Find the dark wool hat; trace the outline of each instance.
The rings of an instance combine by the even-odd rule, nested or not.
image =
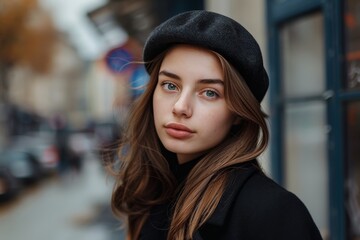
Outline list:
[[[175,44],[188,44],[200,46],[214,51],[220,54],[232,64],[244,78],[248,86],[258,101],[261,102],[268,88],[269,82],[267,73],[263,66],[263,61],[261,52],[257,42],[247,30],[237,22],[230,18],[216,13],[203,10],[195,10],[179,14],[169,19],[154,29],[148,38],[145,44],[143,54],[143,61],[149,62],[162,52]],[[145,64],[146,69],[149,71],[149,64]]]

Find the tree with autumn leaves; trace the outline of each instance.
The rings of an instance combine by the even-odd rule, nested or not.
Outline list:
[[[40,74],[48,72],[52,64],[52,55],[57,33],[54,28],[50,17],[45,11],[40,8],[37,0],[0,0],[0,102],[7,103],[7,92],[9,83],[8,74],[11,69],[15,66],[25,66]]]

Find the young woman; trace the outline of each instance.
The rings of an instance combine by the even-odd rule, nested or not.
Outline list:
[[[266,176],[257,162],[257,158],[266,149],[268,142],[268,131],[265,119],[266,115],[262,112],[260,104],[268,88],[268,77],[263,65],[260,49],[251,34],[235,21],[219,14],[205,11],[190,11],[175,16],[157,27],[150,35],[144,47],[144,60],[150,79],[145,91],[132,108],[120,152],[121,164],[112,198],[112,207],[115,212],[126,219],[128,239],[178,240],[189,239],[289,240],[316,240],[321,239],[319,232],[305,206],[296,196],[282,188]]]

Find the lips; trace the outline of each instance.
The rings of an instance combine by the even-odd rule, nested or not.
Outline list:
[[[174,138],[183,139],[191,137],[194,132],[194,131],[190,129],[184,125],[176,123],[170,123],[165,125],[165,130],[167,134]]]

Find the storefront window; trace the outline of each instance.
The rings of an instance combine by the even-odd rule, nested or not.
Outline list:
[[[345,0],[344,3],[344,11],[345,9],[344,18],[344,27],[345,35],[344,33],[345,41],[345,54],[346,66],[345,71],[346,75],[345,80],[345,88],[350,89],[360,89],[360,0]]]
[[[285,127],[286,131],[285,136],[285,168],[286,188],[296,193],[302,200],[308,208],[324,238],[327,239],[329,231],[328,226],[328,192],[327,151],[326,147],[327,143],[326,112],[325,104],[319,101],[317,102],[287,104],[285,112]]]
[[[360,101],[352,102],[347,105],[346,123],[347,129],[347,140],[346,144],[347,150],[347,165],[348,163],[347,171],[346,191],[347,193],[347,204],[346,204],[348,215],[350,234],[349,239],[354,240],[360,239],[360,147]]]
[[[325,89],[325,85],[324,21],[323,12],[316,12],[288,22],[282,26],[280,34],[281,46],[282,85],[284,100],[284,162],[284,181],[286,188],[298,195],[308,208],[322,234],[324,239],[329,239],[329,228],[328,221],[329,217],[328,165],[328,153],[327,149],[328,137],[328,129],[326,115],[326,101],[320,99]]]
[[[325,65],[323,22],[323,15],[320,13],[316,13],[300,19],[292,23],[284,25],[281,32],[282,50],[283,80],[283,88],[285,97],[303,97],[317,95],[321,95],[325,89]]]

